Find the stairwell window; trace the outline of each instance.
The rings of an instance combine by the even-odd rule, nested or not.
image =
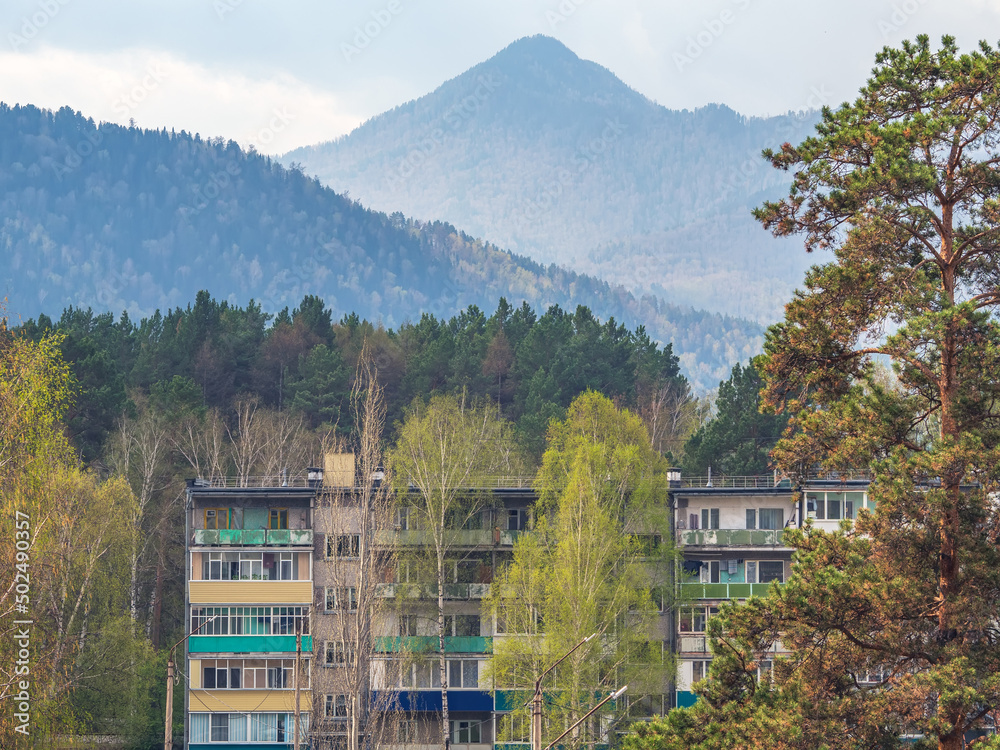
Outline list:
[[[325,644],[325,663],[327,667],[336,668],[345,668],[353,665],[355,660],[355,651],[353,642],[337,641],[327,641]]]
[[[340,534],[327,536],[327,558],[356,558],[360,557],[360,534]]]
[[[326,718],[335,720],[346,719],[348,716],[348,704],[347,700],[348,696],[343,694],[327,694],[325,697],[325,714]]]
[[[357,592],[356,587],[326,587],[325,591],[326,611],[357,611]]]

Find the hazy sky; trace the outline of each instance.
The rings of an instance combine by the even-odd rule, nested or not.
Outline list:
[[[877,49],[926,32],[936,41],[947,32],[966,50],[984,37],[996,44],[1000,31],[1000,0],[590,0],[311,0],[3,0],[0,10],[0,100],[56,108],[66,104],[96,119],[201,132],[203,136],[222,135],[271,154],[342,135],[373,115],[428,92],[521,37],[541,33],[558,38],[580,56],[603,64],[636,90],[670,108],[692,108],[718,101],[746,114],[771,114],[851,99],[869,72]]]

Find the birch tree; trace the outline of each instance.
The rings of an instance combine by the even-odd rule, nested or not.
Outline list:
[[[438,640],[438,660],[442,698],[441,736],[444,748],[450,747],[450,731],[447,693],[448,679],[445,649],[445,622],[444,589],[446,582],[446,561],[448,554],[456,545],[463,527],[482,512],[489,502],[488,488],[499,474],[509,473],[519,465],[509,425],[503,420],[495,406],[489,403],[468,403],[465,396],[433,396],[428,403],[414,402],[400,430],[398,441],[388,458],[399,503],[407,504],[416,524],[426,535],[432,561],[436,599],[436,629]]]

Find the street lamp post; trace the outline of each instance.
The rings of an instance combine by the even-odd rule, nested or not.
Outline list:
[[[195,634],[203,627],[218,618],[219,614],[214,616],[202,623],[198,628],[187,634],[181,639],[171,648],[168,656],[167,673],[166,710],[163,750],[172,750],[173,740],[172,725],[173,703],[174,669],[174,655],[175,649],[189,637]]]
[[[616,699],[626,692],[627,685],[620,688],[608,696],[572,725],[551,743],[546,746],[544,750],[551,750],[560,741],[603,706],[603,705],[611,700]]]
[[[596,637],[597,633],[593,633],[583,639],[559,659],[539,675],[534,684],[534,692],[532,700],[532,731],[531,744],[532,750],[542,750],[542,708],[543,700],[541,688],[541,683],[544,677],[563,661],[584,644]]]

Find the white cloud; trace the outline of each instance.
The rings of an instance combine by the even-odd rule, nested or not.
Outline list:
[[[30,53],[0,52],[0,100],[55,109],[67,105],[97,120],[127,124],[132,117],[139,126],[150,128],[165,127],[234,139],[245,146],[252,144],[263,153],[279,153],[344,134],[365,119],[335,94],[314,88],[285,72],[257,80],[235,71],[193,64],[168,53],[145,49],[130,49],[103,55],[41,46]]]

